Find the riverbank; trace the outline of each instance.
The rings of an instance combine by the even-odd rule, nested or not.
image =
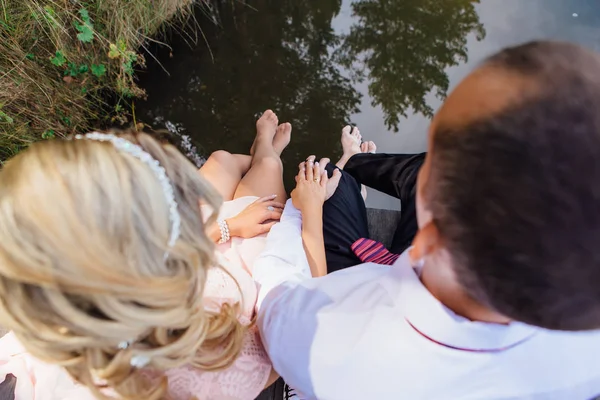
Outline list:
[[[136,84],[135,70],[146,66],[141,50],[145,43],[153,38],[168,24],[184,25],[194,4],[204,4],[206,0],[134,0],[124,1],[91,0],[85,1],[41,0],[0,0],[0,164],[33,141],[81,132],[96,126],[136,121],[128,115],[128,101],[145,96],[145,91]]]

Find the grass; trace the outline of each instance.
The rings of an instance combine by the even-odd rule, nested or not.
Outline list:
[[[147,41],[156,36],[167,23],[181,22],[189,16],[194,0],[0,0],[0,164],[33,141],[62,136],[91,129],[99,124],[126,123],[129,118],[126,103],[146,94],[135,82],[135,70],[144,67],[145,60],[140,50]]]

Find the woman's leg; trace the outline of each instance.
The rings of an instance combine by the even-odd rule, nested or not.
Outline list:
[[[219,150],[212,153],[206,162],[199,170],[200,175],[215,187],[225,201],[229,201],[233,199],[236,190],[240,182],[249,169],[251,164],[251,157],[248,155],[232,154],[222,150]]]
[[[234,198],[246,196],[257,196],[262,197],[277,194],[276,200],[283,203],[287,199],[287,195],[283,182],[283,166],[280,157],[281,153],[289,143],[291,138],[291,124],[285,123],[277,126],[278,122],[277,116],[270,110],[267,110],[257,122],[257,135],[252,150],[252,159],[250,168],[239,184],[234,194]]]

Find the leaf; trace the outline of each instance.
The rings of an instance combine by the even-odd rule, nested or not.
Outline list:
[[[35,59],[35,55],[32,53],[27,53],[26,56],[26,58],[30,60],[34,60]]]
[[[109,47],[110,51],[109,49],[108,57],[112,59],[115,59],[120,57],[121,55],[121,53],[115,44],[111,43]]]
[[[48,5],[44,7],[44,9],[45,13],[43,15],[44,19],[52,26],[54,27],[58,27],[59,25],[57,21],[57,16],[55,10],[50,6]]]
[[[81,64],[78,69],[78,72],[81,74],[87,73],[89,71],[89,67],[85,64]]]
[[[65,55],[59,50],[57,50],[54,57],[50,59],[52,64],[59,67],[63,66],[66,62],[67,61]]]
[[[74,24],[76,29],[80,32],[77,37],[81,42],[88,43],[92,42],[94,37],[94,29],[88,12],[84,7],[78,11],[84,23],[82,24],[75,22]]]
[[[127,49],[127,47],[126,43],[124,39],[119,39],[117,43],[118,45],[118,49],[122,52],[124,53]]]
[[[81,33],[77,34],[77,38],[82,42],[87,43],[91,43],[93,40],[94,36],[93,31],[93,27],[88,23],[83,24],[83,25],[76,23],[75,28]]]
[[[133,75],[134,71],[133,69],[133,65],[132,61],[128,61],[121,64],[125,73],[129,75]]]
[[[4,112],[0,110],[0,122],[5,122],[9,124],[13,124],[14,121],[13,118],[8,115]]]
[[[74,63],[73,62],[69,62],[67,66],[67,68],[64,73],[65,77],[66,76],[76,77],[79,73],[79,69],[78,66]]]
[[[125,73],[129,75],[133,75],[134,71],[133,66],[134,64],[137,60],[137,56],[134,52],[130,51],[127,51],[124,55],[124,60],[122,64],[123,69]]]
[[[106,74],[106,68],[105,66],[101,64],[97,65],[98,64],[92,64],[91,67],[91,71],[93,75],[99,78],[100,78]]]
[[[79,13],[83,21],[87,23],[91,23],[90,17],[89,16],[89,12],[84,8],[83,8],[79,10]]]
[[[50,139],[55,137],[55,131],[51,129],[48,129],[44,131],[41,136],[42,136],[43,139]]]
[[[48,5],[44,7],[44,9],[48,15],[52,17],[56,17],[56,15],[55,10],[50,6]]]

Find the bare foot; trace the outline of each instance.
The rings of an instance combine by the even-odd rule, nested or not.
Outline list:
[[[371,141],[367,141],[369,142],[365,142],[361,143],[361,153],[368,153],[375,154],[376,152],[377,147],[375,143]]]
[[[343,127],[341,137],[341,142],[343,150],[343,154],[339,161],[335,165],[342,170],[347,162],[352,156],[361,152],[361,143],[362,137],[358,128],[354,127],[348,126]]]
[[[257,141],[263,140],[272,143],[277,129],[278,119],[276,114],[272,110],[268,109],[262,115],[257,121],[256,124],[257,133],[253,144],[250,150],[250,155],[253,156]]]
[[[367,141],[369,142],[363,142],[361,145],[361,152],[364,153],[368,153],[375,154],[377,148],[376,144],[372,141]],[[366,185],[361,185],[361,194],[364,200],[366,201],[367,197],[367,190],[365,186]]]
[[[368,146],[367,147],[367,153],[375,154],[377,149],[377,148],[376,144],[372,141],[367,142]]]
[[[292,125],[286,122],[278,126],[273,141],[273,148],[276,153],[280,156],[283,151],[289,144],[291,140]]]

